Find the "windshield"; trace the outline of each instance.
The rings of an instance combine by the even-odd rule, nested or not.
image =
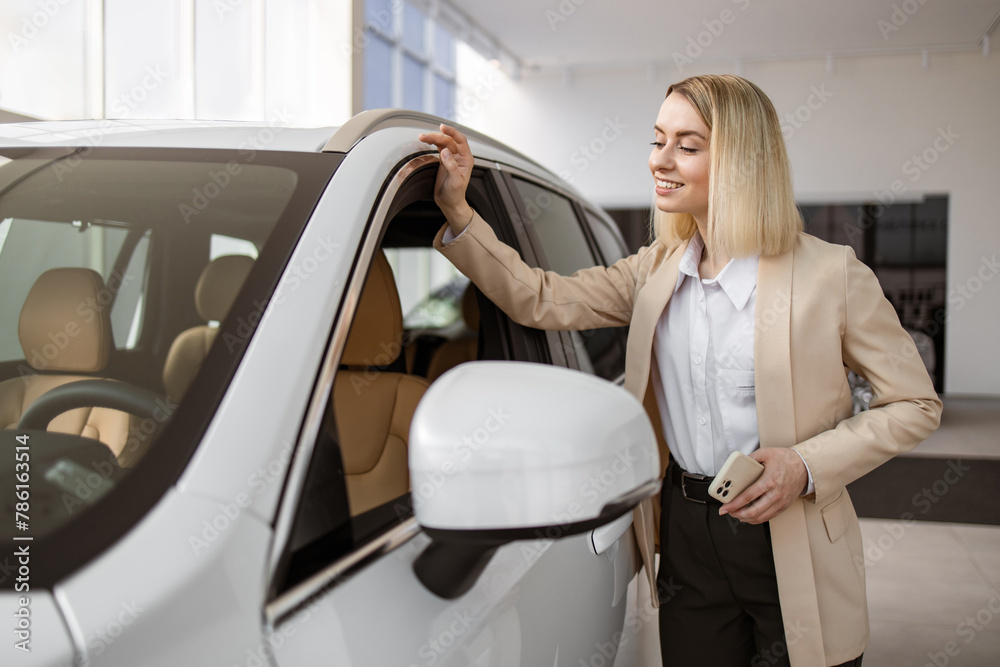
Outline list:
[[[36,572],[51,584],[119,537],[175,482],[197,444],[231,378],[257,321],[226,319],[234,304],[267,304],[292,247],[341,157],[336,155],[176,149],[0,149],[0,385],[0,487],[6,490],[0,505],[0,537],[8,541],[16,536],[52,543],[36,552],[60,555]],[[225,354],[213,353],[216,341],[225,341]],[[87,549],[74,538],[86,534]]]

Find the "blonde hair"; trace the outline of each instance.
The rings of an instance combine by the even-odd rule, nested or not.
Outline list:
[[[759,254],[764,256],[777,255],[789,251],[802,227],[802,219],[794,199],[789,163],[777,113],[766,94],[748,80],[732,75],[699,75],[669,86],[667,96],[676,92],[690,102],[710,131],[709,145],[710,155],[708,218],[707,222],[708,246],[715,252],[724,252],[734,258]],[[668,213],[658,210],[654,204],[651,219],[653,236],[658,241],[674,246],[692,237],[698,228],[691,213]]]

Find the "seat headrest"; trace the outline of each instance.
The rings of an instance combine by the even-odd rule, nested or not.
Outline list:
[[[463,293],[461,305],[463,321],[470,330],[477,333],[479,329],[479,312],[475,286],[470,282]]]
[[[392,270],[383,252],[379,250],[372,264],[363,289],[341,361],[346,366],[380,366],[392,363],[399,355],[402,349],[403,324],[401,306]]]
[[[253,258],[243,255],[229,255],[216,258],[205,267],[198,281],[195,292],[195,301],[199,315],[206,321],[221,321],[225,318],[254,263]]]
[[[46,271],[38,278],[30,290],[21,309],[18,327],[18,336],[27,361],[34,369],[70,373],[95,373],[103,370],[108,362],[113,343],[113,335],[107,304],[110,295],[100,274],[90,269],[80,268],[57,268]]]

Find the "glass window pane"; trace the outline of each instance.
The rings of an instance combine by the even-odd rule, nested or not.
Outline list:
[[[118,289],[110,313],[112,322],[113,336],[118,349],[134,349],[137,343],[143,320],[146,288],[146,282],[151,233],[147,231],[134,249],[123,276],[119,277],[112,274],[105,277],[105,282],[109,289]]]
[[[916,206],[916,219],[914,223],[914,263],[919,264],[944,265],[946,261],[947,245],[947,222],[948,214],[947,207],[948,201],[947,197],[927,197],[924,203]]]
[[[569,275],[580,269],[592,267],[596,262],[573,206],[568,199],[530,182],[514,179],[515,185],[523,200],[528,219],[527,223],[534,229],[551,269],[563,275]],[[580,368],[610,380],[618,378],[624,371],[624,343],[621,330],[609,329],[595,329],[573,333],[572,338]]]
[[[528,223],[536,233],[552,270],[562,275],[570,275],[580,269],[595,265],[595,259],[587,242],[575,212],[569,200],[531,182],[515,179],[515,184],[524,202]]]
[[[598,216],[587,210],[586,215],[589,221],[591,230],[603,256],[603,261],[609,265],[621,258],[626,256],[627,252],[625,248],[617,235],[616,236],[608,223]]]
[[[420,10],[408,3],[405,2],[403,16],[403,44],[406,48],[415,53],[422,56],[426,53],[424,36],[426,19],[424,15]]]
[[[383,33],[391,35],[392,31],[393,17],[390,0],[365,0],[365,21],[366,27],[374,27]]]
[[[381,38],[369,32],[370,43],[363,53],[364,61],[364,91],[363,104],[365,109],[385,108],[392,107],[391,62],[391,45]]]
[[[433,113],[439,116],[450,119],[454,118],[455,112],[455,102],[456,98],[454,82],[449,81],[435,74],[434,79],[434,106]]]
[[[403,61],[403,108],[424,111],[424,76],[426,69],[424,65],[408,56],[404,56]]]
[[[434,61],[437,66],[448,73],[455,73],[455,57],[456,49],[455,38],[445,29],[439,25],[435,24],[435,34]]]
[[[878,217],[876,225],[876,265],[898,265],[910,263],[913,257],[912,238],[912,204],[899,204],[885,207],[885,211]]]

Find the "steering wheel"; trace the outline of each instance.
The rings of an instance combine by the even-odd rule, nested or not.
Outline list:
[[[52,419],[69,410],[85,407],[98,407],[118,410],[144,418],[157,418],[156,413],[168,412],[162,395],[122,381],[103,379],[92,379],[71,382],[52,389],[41,396],[25,410],[18,424],[18,429],[28,429],[45,430]]]

